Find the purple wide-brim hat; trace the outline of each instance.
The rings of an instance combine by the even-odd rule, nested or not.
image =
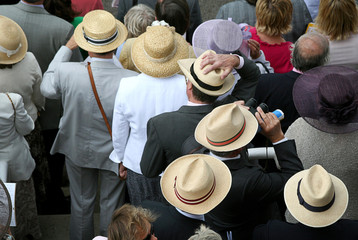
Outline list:
[[[199,25],[194,32],[192,41],[193,45],[194,52],[197,57],[207,50],[212,50],[219,54],[226,54],[235,52],[239,49],[243,41],[243,37],[241,29],[237,23],[228,20],[218,19],[212,19],[214,20],[209,20]]]
[[[296,81],[293,88],[293,98],[295,106],[300,116],[308,123],[315,128],[324,132],[339,134],[352,132],[358,129],[358,72],[350,68],[342,66],[322,66],[311,69],[299,76]]]

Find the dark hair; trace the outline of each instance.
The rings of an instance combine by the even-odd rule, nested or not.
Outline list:
[[[171,26],[175,27],[176,32],[182,35],[186,32],[189,26],[189,7],[186,0],[163,0],[161,1],[157,1],[155,8],[155,12],[156,16],[159,21],[163,20],[169,24]]]
[[[209,151],[211,152],[215,155],[219,157],[225,157],[223,158],[231,156],[233,153],[237,151],[237,149],[234,150],[225,152],[220,152],[212,150]]]
[[[41,1],[39,0],[24,0],[25,2],[30,3],[37,3]]]
[[[13,64],[0,64],[0,69],[12,69],[12,67],[17,63]]]
[[[256,6],[256,4],[257,0],[245,0],[251,5]]]
[[[198,100],[202,102],[210,104],[215,102],[218,97],[219,96],[211,96],[202,92],[192,84],[192,93],[196,100]]]
[[[79,12],[77,12],[73,10],[71,0],[45,0],[44,3],[43,3],[46,10],[53,15],[54,15],[63,19],[71,23],[74,19],[75,17],[79,15]]]
[[[324,65],[328,62],[329,56],[329,42],[326,37],[321,34],[315,32],[311,32],[301,36],[296,42],[293,46],[292,53],[292,57],[291,61],[294,67],[299,70],[303,72],[311,69],[315,67]]]

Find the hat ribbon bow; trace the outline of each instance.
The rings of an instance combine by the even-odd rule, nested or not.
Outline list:
[[[17,48],[18,49],[13,50],[9,50],[1,46],[0,47],[0,52],[8,54],[7,55],[7,57],[10,57],[18,52],[22,46],[22,45],[20,42],[19,45]]]

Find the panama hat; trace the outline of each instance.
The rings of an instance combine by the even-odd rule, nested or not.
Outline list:
[[[348,203],[348,192],[346,186],[340,179],[329,173],[320,165],[313,165],[310,169],[301,171],[292,176],[287,182],[284,189],[284,197],[286,205],[289,211],[296,220],[305,225],[316,228],[329,226],[339,220],[346,210]]]
[[[202,119],[197,126],[194,133],[196,141],[207,148],[214,151],[223,152],[232,151],[245,146],[251,141],[256,134],[258,127],[258,122],[254,115],[248,110],[234,103],[223,105],[216,108]]]
[[[83,49],[90,52],[99,53],[103,53],[111,51],[115,49],[126,40],[128,33],[126,27],[120,21],[116,20],[112,14],[104,10],[93,10],[85,15],[82,22],[77,26],[74,32],[74,37],[77,44]]]
[[[189,80],[192,84],[202,92],[208,95],[213,96],[218,96],[222,95],[230,90],[234,84],[235,78],[231,72],[225,79],[221,79],[221,76],[224,70],[220,69],[214,70],[206,74],[202,73],[209,65],[206,66],[202,69],[200,69],[200,65],[203,59],[203,56],[209,53],[213,53],[216,54],[213,50],[206,51],[200,56],[197,59],[193,58],[187,59],[183,59],[178,61],[179,66],[183,73]]]
[[[141,72],[153,77],[159,78],[163,78],[172,76],[180,71],[180,69],[177,63],[178,60],[188,58],[189,54],[189,45],[182,36],[175,32],[175,27],[157,26],[148,26],[146,32],[137,37],[133,44],[131,56],[134,64]]]
[[[295,106],[299,114],[304,120],[315,128],[324,132],[331,133],[347,133],[358,130],[358,71],[342,66],[320,66],[307,71],[296,79],[293,89],[293,98]]]
[[[204,51],[208,50],[212,50],[220,54],[226,54],[235,52],[239,49],[243,41],[243,35],[240,26],[234,22],[228,20],[218,19],[212,19],[204,22],[197,27],[193,34],[193,48],[196,56],[200,56]]]
[[[160,182],[163,195],[168,202],[175,207],[183,211],[193,214],[204,214],[208,212],[218,205],[225,197],[231,188],[232,179],[230,171],[226,165],[221,161],[211,156],[202,154],[191,154],[179,158],[174,161],[168,166],[164,172]]]
[[[25,56],[28,49],[28,45],[26,36],[24,32],[20,26],[14,21],[4,16],[0,16],[0,32],[1,30],[0,39],[0,64],[14,64],[22,60]]]

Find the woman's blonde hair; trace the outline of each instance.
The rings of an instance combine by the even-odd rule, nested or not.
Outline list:
[[[324,34],[329,36],[331,40],[342,40],[346,39],[353,33],[358,33],[358,12],[355,0],[322,0],[320,2],[318,14],[316,19],[316,23],[319,30]]]
[[[257,20],[256,25],[257,32],[262,32],[269,36],[276,36],[287,33],[291,30],[291,26],[292,14],[293,8],[291,0],[258,0],[256,4],[256,16]]]

